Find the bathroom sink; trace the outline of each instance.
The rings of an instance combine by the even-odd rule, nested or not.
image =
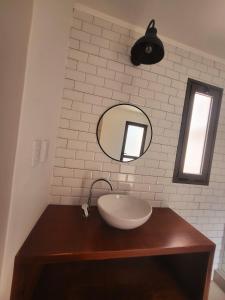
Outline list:
[[[152,211],[151,205],[147,201],[134,198],[127,195],[113,194],[107,194],[109,195],[104,195],[98,198],[97,202],[97,206],[100,214],[103,219],[110,225],[116,228],[123,229],[131,229],[139,227],[147,221],[151,215]]]

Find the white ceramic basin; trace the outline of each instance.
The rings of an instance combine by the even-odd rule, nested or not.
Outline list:
[[[117,228],[122,229],[131,229],[139,227],[147,221],[151,215],[152,211],[152,207],[147,201],[143,200],[139,200],[126,195],[112,194],[108,194],[98,198],[97,203],[98,209],[100,214],[105,221],[110,225]]]

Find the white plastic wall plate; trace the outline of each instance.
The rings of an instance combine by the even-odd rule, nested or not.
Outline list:
[[[34,140],[32,146],[32,167],[36,167],[39,163],[40,159],[41,143],[41,140]]]
[[[40,157],[40,161],[41,163],[46,162],[48,155],[49,141],[47,140],[42,140],[41,144]]]

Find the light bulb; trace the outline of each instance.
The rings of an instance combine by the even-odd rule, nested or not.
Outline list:
[[[152,48],[149,44],[149,46],[146,46],[145,51],[146,54],[150,54],[152,52]]]

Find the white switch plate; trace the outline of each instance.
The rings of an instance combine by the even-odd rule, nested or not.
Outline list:
[[[33,141],[32,150],[32,167],[36,167],[38,164],[40,160],[41,143],[41,140],[35,140]]]
[[[46,162],[48,155],[49,141],[47,140],[42,140],[41,144],[40,157],[40,161],[41,163]]]

